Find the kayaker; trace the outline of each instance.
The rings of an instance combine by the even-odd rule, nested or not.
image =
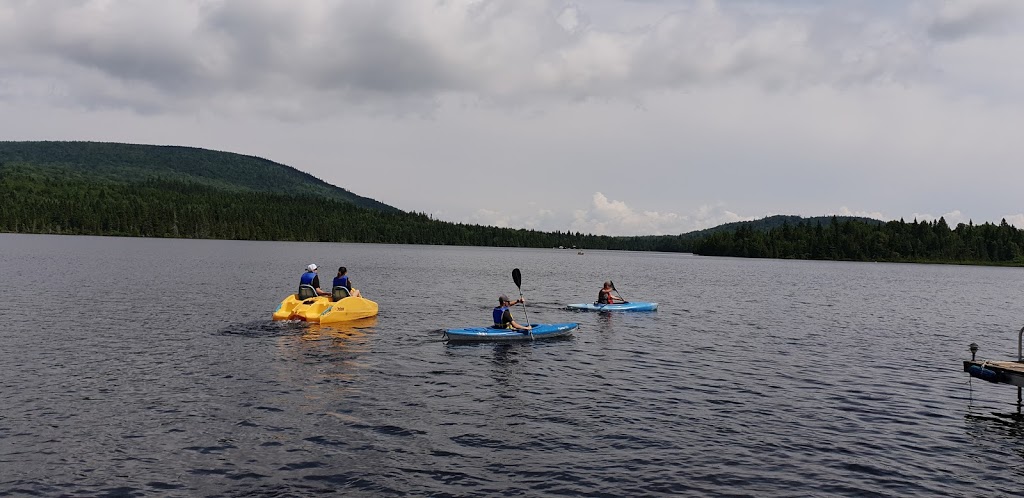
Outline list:
[[[318,268],[316,264],[311,264],[306,267],[306,272],[303,273],[300,279],[300,285],[310,285],[319,296],[330,296],[331,294],[320,289],[320,285],[317,272]]]
[[[339,267],[337,276],[334,278],[332,287],[345,287],[348,291],[350,296],[357,297],[362,297],[358,289],[353,289],[352,284],[347,274],[347,268],[343,266]]]
[[[605,281],[602,288],[599,292],[597,302],[597,304],[615,304],[616,301],[623,303],[627,301],[612,295],[612,285],[610,281]]]
[[[498,296],[499,306],[494,308],[492,314],[494,323],[493,328],[504,329],[513,329],[527,331],[532,330],[532,327],[520,325],[513,318],[509,309],[510,306],[521,303],[526,304],[524,300],[520,298],[513,302],[505,295]]]

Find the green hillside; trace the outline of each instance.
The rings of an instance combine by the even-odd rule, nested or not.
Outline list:
[[[986,223],[979,225],[961,223],[951,228],[944,219],[908,223],[903,220],[882,223],[875,220],[868,222],[857,219],[840,220],[834,216],[828,224],[802,221],[796,224],[785,223],[780,227],[758,230],[752,225],[740,225],[736,230],[715,232],[691,241],[690,250],[696,254],[714,256],[859,261],[915,262],[1024,266],[1024,232],[1008,224],[1005,219],[999,224]]]
[[[881,225],[885,222],[870,218],[846,216],[831,216],[803,217],[795,215],[774,215],[760,219],[747,221],[733,222],[706,229],[686,233],[682,235],[683,238],[693,240],[704,238],[712,234],[722,232],[734,232],[742,228],[748,228],[755,231],[764,232],[780,228],[787,224],[793,226],[803,223],[813,226],[819,224],[827,228],[834,222],[858,221],[867,224]]]
[[[88,142],[20,142],[0,141],[0,169],[13,169],[30,170],[44,175],[66,179],[85,179],[114,184],[137,184],[156,179],[186,182],[230,191],[267,193],[324,198],[348,202],[360,207],[389,211],[398,211],[398,209],[370,198],[362,197],[291,167],[253,156],[187,147]]]
[[[328,184],[294,168],[255,157],[193,148],[82,142],[0,142],[0,232],[84,235],[456,245],[542,248],[559,246],[598,249],[677,252],[691,252],[698,255],[766,258],[985,264],[1024,266],[1024,232],[1004,222],[948,226],[944,219],[928,222],[880,221],[866,218],[774,216],[676,235],[621,237],[503,228],[437,221],[423,213],[409,213]]]
[[[621,241],[613,237],[479,226],[437,221],[422,213],[410,213],[328,184],[294,168],[251,156],[184,147],[78,142],[0,142],[0,232],[80,235],[348,242],[529,247],[574,246],[622,250]]]
[[[794,226],[805,224],[810,227],[819,224],[826,227],[835,222],[855,221],[869,225],[879,225],[884,222],[868,218],[839,216],[803,217],[795,215],[775,215],[756,220],[732,222],[709,228],[676,235],[642,236],[628,237],[634,245],[642,250],[650,250],[668,252],[694,252],[695,243],[716,234],[731,234],[741,230],[751,230],[757,232],[766,232],[780,228],[787,225]]]

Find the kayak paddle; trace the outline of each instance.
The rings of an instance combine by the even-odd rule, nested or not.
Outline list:
[[[619,298],[622,300],[623,304],[628,303],[621,295],[616,289],[613,281],[609,281],[613,290],[614,291],[615,291]]]
[[[512,274],[513,280],[519,290],[521,301],[523,305],[524,311],[524,315],[528,323],[528,327],[533,327],[530,323],[526,309],[525,302],[523,298],[521,287],[522,278],[521,277],[521,271],[517,268],[513,268]],[[530,330],[531,338],[532,336],[532,330]]]

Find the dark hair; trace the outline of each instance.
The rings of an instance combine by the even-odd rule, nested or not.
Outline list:
[[[347,268],[343,266],[341,267],[339,267],[338,272],[343,274],[347,272]]]

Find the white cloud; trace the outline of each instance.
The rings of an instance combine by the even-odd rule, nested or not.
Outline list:
[[[759,216],[743,216],[726,209],[724,203],[718,203],[713,205],[701,205],[693,215],[694,223],[692,228],[685,231],[691,231],[714,227],[722,224],[743,221],[755,220],[770,215],[766,214]]]
[[[826,213],[826,216],[836,215],[841,216],[845,216],[869,218],[884,221],[890,221],[891,219],[882,213],[877,211],[872,212],[864,211],[854,211],[845,206],[841,206],[838,211],[830,212]]]
[[[573,212],[573,219],[570,225],[572,231],[602,235],[674,235],[719,225],[725,223],[753,219],[757,217],[744,217],[725,209],[723,204],[711,205],[703,205],[690,214],[682,214],[634,209],[622,201],[612,200],[599,191],[593,194],[591,205],[585,209],[578,209]]]
[[[1024,214],[1017,214],[1013,215],[1008,215],[1001,217],[1004,219],[1011,225],[1019,229],[1024,229]]]
[[[513,207],[497,210],[482,208],[475,211],[468,218],[468,223],[473,224],[506,228],[522,228],[546,231],[566,231],[566,227],[559,227],[555,220],[556,216],[554,211],[534,206],[528,206],[524,208]],[[442,216],[437,219],[447,219]]]
[[[587,209],[575,210],[574,218],[570,226],[573,231],[603,235],[626,235],[647,234],[656,235],[665,234],[667,229],[673,232],[688,222],[688,218],[672,213],[660,213],[652,211],[638,212],[621,201],[610,200],[600,192],[596,192],[593,196],[591,206]]]
[[[919,222],[928,221],[937,221],[940,217],[945,219],[948,226],[955,227],[960,223],[966,223],[972,221],[959,210],[953,210],[953,211],[937,216],[925,213],[915,213],[908,219],[904,220],[909,222],[916,218]]]
[[[470,223],[505,228],[510,227],[511,223],[510,216],[502,212],[488,209],[478,209],[470,218]]]
[[[566,31],[572,33],[581,27],[580,11],[576,7],[572,6],[568,6],[562,10],[560,14],[556,18],[556,22]]]

